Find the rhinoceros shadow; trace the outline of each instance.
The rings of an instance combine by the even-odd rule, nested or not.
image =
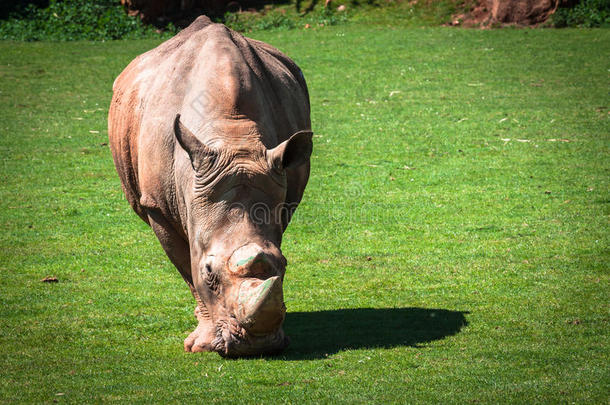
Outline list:
[[[291,341],[290,345],[278,358],[293,360],[322,358],[343,350],[366,348],[390,348],[398,346],[408,346],[415,347],[459,333],[468,323],[465,316],[469,312],[409,307],[407,308],[373,308],[345,309],[311,312],[299,312],[287,313],[284,328]]]

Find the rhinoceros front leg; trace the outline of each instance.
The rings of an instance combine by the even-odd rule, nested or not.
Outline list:
[[[176,232],[159,211],[147,209],[147,213],[151,227],[155,233],[167,255],[178,270],[189,287],[197,304],[194,311],[198,324],[197,328],[184,340],[184,351],[193,352],[212,351],[211,343],[215,336],[215,328],[207,309],[194,287],[192,279],[190,261],[190,250],[188,245],[180,235]]]

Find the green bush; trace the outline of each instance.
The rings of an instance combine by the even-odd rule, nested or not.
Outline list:
[[[277,11],[271,11],[271,12],[264,14],[246,12],[226,13],[223,18],[218,21],[239,32],[244,32],[256,30],[285,29],[291,29],[295,27],[295,22],[284,14]]]
[[[553,16],[552,19],[554,26],[559,28],[564,27],[581,27],[585,28],[600,27],[606,27],[610,26],[610,1],[606,0],[583,0],[572,8],[559,8]]]
[[[227,26],[237,31],[244,32],[264,30],[285,30],[297,28],[301,28],[307,25],[312,27],[329,26],[338,24],[347,21],[348,17],[347,12],[337,12],[330,8],[318,8],[304,15],[290,9],[283,8],[260,13],[246,12],[226,13],[222,21]]]
[[[48,7],[41,8],[31,5],[20,15],[13,15],[6,20],[0,21],[0,39],[6,39],[30,41],[44,40],[59,41],[84,40],[107,40],[127,38],[158,37],[175,33],[175,28],[171,26],[164,32],[160,32],[154,27],[144,25],[138,18],[128,16],[118,0],[95,0],[89,1],[67,0],[62,1],[51,0]]]
[[[7,20],[0,20],[0,40],[11,40],[34,41],[41,40],[60,41],[83,40],[107,40],[131,38],[169,37],[178,31],[171,23],[161,33],[157,28],[143,24],[138,18],[128,16],[118,0],[92,0],[88,1],[68,0],[50,0],[48,7],[40,7],[30,4],[26,9],[11,15]],[[348,19],[346,14],[326,8],[314,10],[304,16],[291,9],[271,9],[261,12],[228,13],[219,21],[238,31],[271,30],[293,29],[308,24],[312,26],[323,26],[334,25]]]

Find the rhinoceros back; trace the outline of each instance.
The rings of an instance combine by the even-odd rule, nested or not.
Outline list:
[[[147,198],[175,223],[181,222],[178,210],[176,178],[180,178],[179,167],[187,167],[178,158],[172,124],[176,113],[182,113],[182,119],[194,132],[199,133],[212,122],[226,116],[246,116],[264,127],[265,138],[260,140],[268,148],[276,146],[298,130],[310,128],[309,113],[309,101],[306,84],[299,68],[291,60],[276,49],[262,42],[249,39],[202,16],[176,36],[133,60],[115,81],[109,115],[109,139],[115,165],[121,180],[124,193],[133,209],[144,221],[149,222],[144,207]],[[198,110],[201,95],[213,99]]]

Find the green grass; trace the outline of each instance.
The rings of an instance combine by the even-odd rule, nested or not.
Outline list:
[[[254,37],[270,42],[294,58],[303,70],[310,86],[315,146],[310,184],[282,245],[289,262],[285,286],[288,313],[285,328],[293,343],[281,357],[227,361],[214,354],[185,354],[181,342],[195,324],[191,294],[149,230],[130,209],[122,194],[107,145],[106,115],[113,80],[134,56],[151,48],[159,41],[92,43],[0,43],[0,402],[130,402],[445,403],[607,403],[610,390],[609,355],[609,126],[610,30],[475,30],[385,28],[352,23],[322,30],[254,33]],[[41,283],[44,276],[57,276],[59,283]]]

